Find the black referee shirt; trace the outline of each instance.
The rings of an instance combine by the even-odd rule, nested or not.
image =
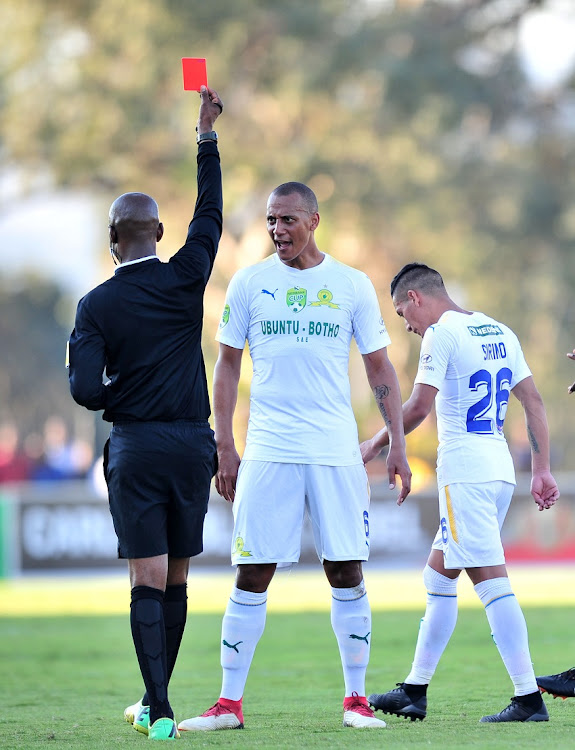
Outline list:
[[[186,243],[166,264],[155,258],[117,268],[114,276],[88,293],[78,304],[74,328],[69,341],[69,378],[71,393],[76,402],[92,410],[104,410],[103,419],[111,422],[128,421],[170,421],[178,419],[206,419],[211,415],[201,343],[204,291],[212,270],[222,229],[222,193],[219,155],[215,142],[202,142],[198,148],[198,194],[193,218],[189,226]],[[109,383],[103,385],[104,369]]]

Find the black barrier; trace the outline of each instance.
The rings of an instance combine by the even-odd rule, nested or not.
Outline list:
[[[126,566],[117,557],[117,543],[106,499],[98,495],[89,483],[79,482],[53,483],[17,484],[3,488],[0,494],[0,576],[53,571],[112,569]],[[434,485],[410,495],[401,508],[396,505],[397,491],[389,491],[386,483],[372,483],[372,499],[369,517],[370,561],[374,563],[422,567],[438,526],[437,494]],[[538,512],[529,493],[529,479],[521,476],[504,528],[503,538],[508,561],[540,561],[575,562],[575,490],[575,476],[569,475],[560,479],[562,496],[556,507],[543,513]],[[194,560],[195,565],[229,567],[233,523],[231,506],[213,491],[204,530],[204,553]],[[301,564],[317,563],[311,526],[306,520],[302,537]]]

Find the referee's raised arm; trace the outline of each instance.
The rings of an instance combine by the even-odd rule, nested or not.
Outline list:
[[[219,155],[217,146],[218,136],[214,128],[214,123],[223,110],[223,103],[215,90],[202,86],[200,110],[196,129],[198,149],[197,161],[198,165],[197,177],[198,189],[193,218],[189,225],[186,243],[172,259],[177,262],[183,257],[188,261],[191,254],[197,256],[199,250],[203,249],[207,254],[207,262],[204,267],[204,280],[207,282],[212,269],[222,231],[222,185]],[[195,257],[195,262],[200,263],[202,259]]]

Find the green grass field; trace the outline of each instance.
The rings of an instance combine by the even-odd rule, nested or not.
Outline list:
[[[244,698],[245,730],[183,735],[178,747],[352,749],[389,748],[571,748],[575,734],[575,699],[566,701],[546,699],[551,719],[549,723],[494,726],[477,723],[482,714],[499,711],[514,692],[490,635],[483,609],[462,607],[457,628],[429,690],[429,712],[425,722],[411,722],[387,716],[387,730],[355,730],[342,728],[342,681],[338,650],[327,612],[269,614],[266,630],[256,653]],[[0,706],[0,749],[21,750],[52,748],[129,748],[148,741],[121,720],[124,707],[141,697],[141,685],[126,615],[0,617],[0,663],[3,677]],[[218,698],[220,683],[219,650],[220,614],[190,614],[179,662],[172,680],[170,695],[177,720],[201,713]],[[371,661],[366,691],[385,691],[404,678],[411,663],[421,610],[374,611]],[[525,607],[536,671],[541,674],[566,669],[575,661],[575,642],[572,625],[575,607]]]

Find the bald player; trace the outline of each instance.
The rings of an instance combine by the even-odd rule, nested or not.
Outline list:
[[[198,154],[198,196],[184,246],[165,264],[155,254],[164,230],[155,200],[144,193],[128,193],[116,198],[109,211],[110,250],[117,267],[114,276],[81,298],[69,344],[69,378],[72,397],[81,405],[92,410],[103,410],[103,419],[114,424],[104,450],[104,470],[120,557],[128,559],[131,590],[131,631],[146,692],[142,700],[125,710],[124,715],[134,728],[156,740],[174,739],[178,734],[168,696],[168,686],[186,623],[188,558],[201,553],[204,517],[207,510],[210,484],[216,468],[216,446],[209,422],[210,408],[201,343],[204,291],[211,273],[222,229],[222,192],[217,136],[212,127],[224,107],[215,90],[202,87],[197,130]]]

